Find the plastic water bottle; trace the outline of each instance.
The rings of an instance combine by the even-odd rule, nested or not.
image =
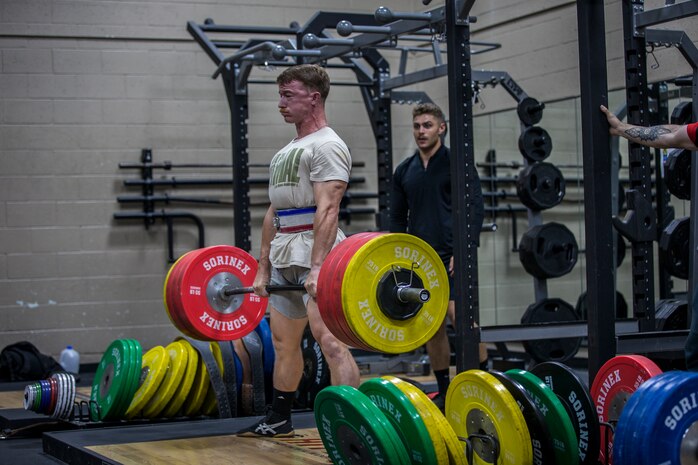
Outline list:
[[[61,353],[59,359],[59,363],[63,369],[67,372],[75,374],[79,372],[80,359],[80,355],[77,351],[73,349],[72,345],[68,345]]]

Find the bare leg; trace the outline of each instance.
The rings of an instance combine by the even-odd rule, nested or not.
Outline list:
[[[302,375],[304,366],[303,357],[300,345],[307,322],[307,318],[291,319],[280,313],[271,305],[270,310],[270,326],[275,353],[273,380],[274,388],[280,391],[289,392],[296,391]]]
[[[435,371],[447,369],[450,367],[450,356],[451,352],[446,329],[446,320],[445,318],[439,330],[434,335],[426,344],[426,350],[430,360],[432,370]],[[455,305],[455,301],[449,301],[447,312],[449,316],[454,313]]]
[[[360,383],[360,376],[358,367],[350,352],[348,347],[331,333],[324,323],[320,314],[315,299],[311,298],[308,302],[307,307],[311,331],[314,337],[319,344],[330,369],[331,375],[331,380],[333,385],[346,385],[358,387]]]

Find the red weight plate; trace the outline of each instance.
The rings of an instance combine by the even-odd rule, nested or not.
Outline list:
[[[179,258],[173,267],[167,281],[166,299],[168,304],[168,315],[175,326],[185,335],[196,338],[197,336],[194,332],[188,325],[186,319],[182,316],[183,314],[179,292],[181,281],[181,276],[191,260],[197,256],[203,249],[198,249],[189,252]]]
[[[337,321],[335,309],[336,303],[336,299],[333,293],[333,288],[332,284],[336,270],[337,259],[341,252],[348,244],[346,239],[335,246],[329,253],[323,263],[318,279],[317,305],[323,321],[328,328],[338,339],[347,344],[352,344],[342,329]]]
[[[338,263],[336,269],[335,279],[333,285],[333,294],[336,299],[335,309],[337,321],[353,342],[355,347],[369,351],[376,351],[367,345],[353,332],[348,323],[344,312],[342,296],[342,289],[347,267],[351,260],[359,249],[373,239],[384,233],[367,233],[366,236],[358,237],[350,242],[338,258]]]
[[[228,340],[239,339],[254,330],[264,316],[268,300],[252,293],[240,294],[227,299],[221,299],[219,292],[223,287],[252,287],[257,270],[257,262],[253,257],[243,250],[232,246],[220,245],[204,248],[189,261],[181,276],[178,296],[180,305],[179,314],[198,339],[207,340]]]
[[[652,377],[663,372],[650,358],[639,355],[620,355],[608,360],[600,369],[593,381],[590,394],[600,421],[615,424],[620,417],[621,412],[630,396],[637,390],[640,385]],[[606,438],[607,434],[605,426],[601,425],[601,442],[600,457],[605,459],[608,455],[608,463],[611,464],[613,439],[611,435],[608,445]],[[611,455],[606,454],[607,450],[611,451]]]
[[[331,290],[333,302],[332,309],[336,323],[353,347],[366,350],[372,350],[363,343],[350,329],[343,311],[341,294],[342,290],[342,284],[346,270],[346,266],[359,248],[372,239],[383,233],[365,233],[354,235],[344,241],[346,243],[343,248],[339,251],[335,260],[333,277]]]
[[[355,347],[358,342],[348,330],[346,324],[342,325],[343,317],[341,310],[341,296],[337,296],[337,288],[335,284],[337,274],[339,273],[339,265],[343,253],[351,246],[354,241],[360,240],[376,233],[359,233],[348,238],[341,242],[331,250],[323,264],[318,281],[318,306],[323,320],[330,331],[337,337],[345,343]],[[340,279],[340,293],[341,291],[341,277]]]
[[[50,377],[48,380],[50,384],[50,390],[51,396],[49,404],[45,413],[49,415],[53,414],[55,409],[58,397],[58,387],[56,379]]]
[[[179,300],[177,296],[178,284],[178,280],[183,268],[186,264],[197,251],[195,250],[186,253],[177,260],[170,270],[166,279],[164,296],[166,309],[168,316],[174,325],[182,332],[189,335],[190,331],[186,327],[179,316]]]

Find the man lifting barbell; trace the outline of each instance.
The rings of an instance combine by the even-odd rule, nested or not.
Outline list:
[[[274,393],[271,407],[266,417],[237,433],[242,436],[293,436],[291,409],[295,393],[303,372],[303,358],[300,345],[307,322],[320,346],[329,366],[333,383],[357,387],[360,381],[358,368],[347,346],[336,338],[323,322],[316,302],[317,284],[321,265],[332,248],[346,237],[338,227],[339,206],[349,180],[351,157],[346,144],[328,125],[324,105],[330,89],[330,80],[324,69],[316,65],[298,65],[286,69],[276,78],[279,89],[279,110],[285,122],[295,125],[297,136],[274,156],[270,165],[269,194],[271,205],[263,219],[259,265],[253,286],[257,295],[270,297],[270,322],[276,356],[273,378]],[[304,284],[307,295],[292,291],[268,293],[265,287],[269,285]]]

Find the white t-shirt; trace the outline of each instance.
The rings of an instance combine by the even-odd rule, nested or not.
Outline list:
[[[313,183],[335,180],[348,182],[351,168],[351,158],[348,148],[341,138],[329,127],[325,127],[300,139],[294,139],[277,153],[271,161],[270,168],[269,198],[274,209],[279,210],[315,206]],[[274,267],[283,268],[293,265],[310,267],[311,256],[314,234],[313,230],[287,234],[278,232],[271,243],[270,260]],[[339,228],[335,245],[346,237]]]

